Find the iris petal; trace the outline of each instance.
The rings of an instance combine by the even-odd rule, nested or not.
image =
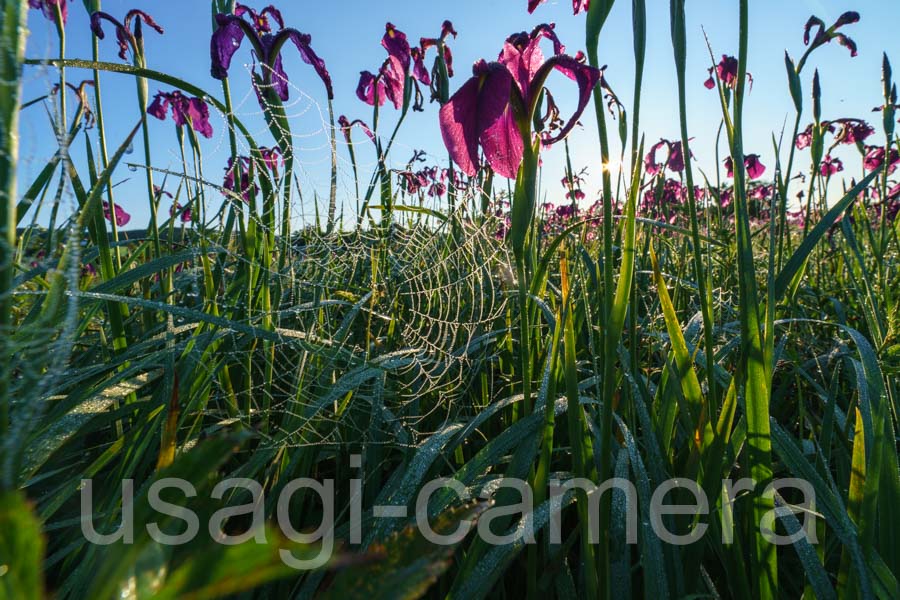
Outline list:
[[[480,76],[474,76],[467,81],[450,99],[439,111],[439,120],[442,137],[452,159],[467,176],[473,176],[477,173],[478,153],[478,140],[479,136],[477,111],[478,107]]]
[[[477,129],[479,133],[479,140],[488,163],[497,173],[504,177],[515,178],[524,153],[524,143],[513,113],[510,98],[514,79],[507,69],[494,62],[485,78],[479,93],[477,113]]]
[[[244,35],[237,17],[221,14],[217,14],[215,18],[219,28],[213,34],[211,40],[211,76],[217,79],[226,79],[232,57],[243,41]]]

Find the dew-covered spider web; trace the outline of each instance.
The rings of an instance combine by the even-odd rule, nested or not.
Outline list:
[[[473,182],[456,182],[454,209],[449,209],[448,192],[429,194],[429,186],[413,192],[401,185],[401,171],[432,168],[436,182],[447,161],[395,141],[389,160],[393,209],[390,222],[385,218],[374,146],[362,128],[353,128],[354,159],[327,106],[292,84],[290,100],[282,104],[295,157],[289,182],[282,163],[268,174],[273,215],[263,215],[267,190],[257,187],[253,205],[222,183],[232,143],[241,157],[252,153],[248,135],[259,146],[276,146],[254,89],[233,97],[231,115],[210,107],[215,136],[201,142],[202,155],[192,154],[189,134],[179,146],[173,133],[151,119],[154,142],[152,164],[146,164],[140,151],[129,149],[110,179],[115,202],[133,214],[134,225],[108,231],[119,274],[110,282],[96,275],[99,253],[86,228],[74,227],[80,210],[68,180],[61,183],[58,241],[87,249],[69,256],[66,321],[42,337],[65,347],[42,359],[35,372],[58,373],[39,388],[21,389],[22,404],[56,416],[60,427],[22,433],[37,448],[25,462],[38,466],[41,456],[66,441],[67,430],[131,401],[169,402],[177,385],[182,411],[195,411],[205,416],[179,431],[179,448],[190,447],[201,436],[238,421],[258,432],[262,444],[274,447],[341,443],[362,437],[375,443],[414,445],[467,409],[466,398],[497,353],[497,340],[506,333],[510,259],[494,218],[480,214],[481,192]],[[148,199],[145,177],[148,170],[154,179],[159,249],[151,221],[142,218]],[[281,228],[285,185],[290,187],[291,236],[286,241]],[[120,306],[125,340],[117,347],[109,311]],[[53,270],[59,255],[33,255],[36,273]],[[71,147],[83,148],[85,136],[100,157],[96,128],[85,128]],[[43,294],[25,277],[16,294]],[[31,223],[45,223],[48,198]],[[82,156],[72,157],[76,171],[84,168]],[[191,207],[191,221],[181,220],[185,207]],[[385,145],[391,128],[377,132]],[[332,143],[336,167],[332,194]]]

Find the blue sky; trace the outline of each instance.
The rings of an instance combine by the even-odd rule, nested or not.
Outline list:
[[[480,58],[494,59],[507,35],[546,22],[556,22],[556,31],[571,54],[584,47],[584,15],[572,16],[570,0],[551,0],[528,15],[525,0],[331,0],[297,0],[278,3],[287,25],[312,35],[312,47],[325,60],[335,84],[335,113],[371,122],[372,111],[354,95],[360,70],[376,70],[386,55],[379,42],[389,20],[412,39],[437,36],[442,20],[451,19],[460,35],[451,42],[456,73],[451,85],[454,91],[471,75],[471,63]],[[771,139],[793,115],[782,58],[786,49],[796,59],[803,53],[802,27],[812,13],[830,23],[846,10],[860,11],[862,20],[844,30],[859,44],[859,56],[851,58],[847,50],[834,43],[815,52],[802,78],[808,96],[814,67],[820,70],[823,92],[823,118],[856,117],[877,121],[870,109],[881,103],[881,51],[886,51],[900,73],[900,38],[895,33],[900,20],[900,2],[877,0],[755,0],[751,5],[749,70],[755,79],[745,111],[747,153],[759,153],[768,167],[774,164]],[[146,9],[166,31],[162,36],[148,30],[144,38],[149,66],[191,82],[221,98],[221,87],[209,74],[210,3],[204,0],[104,0],[102,9],[120,19],[129,8]],[[703,35],[704,28],[716,55],[737,53],[737,0],[692,0],[687,3],[689,129],[698,166],[709,173],[714,172],[715,140],[721,114],[716,94],[702,87],[710,61]],[[321,82],[291,47],[286,49],[285,66],[293,85],[289,110],[300,166],[303,203],[295,212],[307,216],[327,198],[328,163],[325,96]],[[669,27],[668,1],[649,0],[647,59],[640,126],[650,144],[661,137],[678,138],[678,111]],[[618,0],[601,36],[600,54],[608,80],[630,112],[632,100],[633,67],[630,1]],[[437,104],[429,104],[423,112],[408,115],[391,156],[394,167],[402,167],[415,149],[427,150],[430,163],[447,162],[437,123]],[[55,149],[46,111],[35,105],[25,111],[21,119],[20,186],[28,185]],[[104,109],[110,146],[115,147],[140,117],[132,79],[103,73]],[[272,145],[247,79],[252,57],[246,44],[235,54],[231,74],[236,114],[249,125],[261,145]],[[570,140],[574,169],[588,168],[585,190],[593,198],[599,188],[601,170],[595,124],[589,108]],[[149,214],[141,173],[120,169],[115,176],[117,199],[134,217],[132,225],[143,226]],[[66,51],[69,57],[90,58],[90,29],[82,1],[71,2]],[[228,153],[227,137],[220,115],[213,115],[214,138],[204,142],[205,174],[210,180],[220,183]],[[178,169],[174,125],[152,119],[150,131],[154,166]],[[56,30],[36,11],[30,11],[28,57],[38,58],[56,56]],[[561,143],[543,154],[546,198],[561,201],[564,155]],[[27,67],[24,100],[44,95],[57,78],[54,70]],[[355,206],[352,177],[345,148],[341,148],[339,197],[347,208]],[[565,112],[573,109],[574,84],[556,75],[548,84]],[[119,62],[113,31],[107,27],[107,38],[101,42],[101,59]],[[359,139],[361,173],[367,179],[374,158]],[[860,174],[860,159],[844,153],[847,177]],[[382,131],[387,133],[397,115],[389,106],[382,111]],[[68,80],[76,82],[91,75],[69,69]],[[125,157],[131,162],[142,162],[142,151]],[[73,147],[76,164],[84,141]],[[151,83],[151,91],[170,88]],[[266,4],[250,1],[250,5],[260,9]]]

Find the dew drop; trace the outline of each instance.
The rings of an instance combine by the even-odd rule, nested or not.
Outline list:
[[[133,144],[129,144],[125,151],[125,154],[131,154],[134,152],[134,148]]]
[[[137,170],[137,166],[133,164],[129,164],[128,167],[129,171],[134,172],[138,171]]]

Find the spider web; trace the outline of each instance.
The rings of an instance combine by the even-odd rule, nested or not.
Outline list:
[[[341,442],[343,435],[378,426],[386,439],[413,444],[431,431],[421,429],[425,422],[442,424],[459,410],[456,401],[470,386],[481,362],[492,359],[490,344],[506,310],[506,297],[496,267],[511,264],[505,246],[493,236],[497,223],[478,221],[467,216],[465,207],[481,193],[479,189],[459,190],[459,211],[450,215],[442,199],[421,194],[394,201],[433,210],[446,215],[445,220],[397,209],[389,227],[368,218],[358,227],[356,208],[366,200],[356,197],[345,139],[336,131],[338,178],[338,229],[330,234],[320,225],[329,201],[327,193],[316,193],[331,169],[331,127],[326,110],[311,96],[290,83],[292,99],[282,105],[291,129],[290,133],[300,181],[291,211],[301,219],[293,244],[295,255],[286,269],[266,274],[288,291],[278,308],[279,317],[276,331],[288,341],[275,345],[276,362],[296,355],[293,339],[318,340],[346,351],[351,359],[331,359],[344,364],[327,369],[330,380],[317,386],[296,386],[295,380],[287,376],[269,390],[254,390],[254,398],[262,393],[274,422],[286,424],[270,443],[298,445]],[[256,92],[250,92],[235,104],[236,116],[243,121],[262,115]],[[378,163],[373,159],[356,164],[360,174],[375,169]],[[341,410],[339,406],[345,396],[361,410]],[[392,154],[412,153],[414,149],[397,144]],[[320,227],[309,223],[317,216]],[[373,419],[372,411],[384,412]],[[331,420],[334,427],[321,426]]]
[[[337,215],[334,229],[323,224],[330,200],[332,130],[327,108],[292,84],[291,99],[282,106],[290,126],[296,167],[293,181],[276,180],[277,186],[292,185],[290,253],[265,262],[241,249],[237,234],[253,220],[245,203],[223,188],[217,167],[230,157],[229,115],[245,124],[259,144],[272,137],[253,89],[234,99],[232,115],[215,114],[217,137],[204,145],[201,161],[183,160],[178,148],[170,149],[170,169],[140,163],[131,151],[110,180],[121,181],[121,172],[151,171],[177,203],[201,208],[192,222],[182,224],[161,196],[157,209],[163,258],[171,257],[173,295],[166,295],[164,270],[148,274],[129,286],[110,291],[82,270],[97,259],[97,249],[82,242],[87,232],[73,226],[78,209],[68,180],[56,187],[62,227],[55,235],[69,250],[62,317],[52,323],[23,324],[30,297],[46,297],[35,278],[56,268],[57,253],[42,257],[20,254],[19,261],[34,260],[34,267],[19,278],[13,294],[24,307],[10,339],[15,354],[11,435],[4,440],[5,449],[24,448],[23,469],[11,463],[16,452],[4,452],[3,476],[9,481],[28,474],[90,420],[114,410],[125,398],[168,402],[176,365],[190,365],[193,387],[208,387],[202,430],[181,428],[178,433],[179,452],[191,447],[201,436],[239,421],[260,432],[263,446],[277,447],[358,442],[412,446],[467,409],[464,396],[495,352],[492,342],[506,330],[507,293],[500,273],[509,271],[510,258],[503,243],[495,238],[497,223],[474,214],[482,192],[473,186],[456,190],[456,212],[448,210],[445,198],[396,191],[393,222],[382,221],[376,207],[359,220],[356,207],[361,205],[343,134],[337,130]],[[269,292],[269,306],[247,306],[245,297],[220,292],[214,317],[200,296],[209,275],[204,269],[204,256],[221,268],[224,289],[238,274],[252,272]],[[130,310],[124,327],[132,333],[127,350],[112,351],[110,324],[102,307],[118,301]],[[223,248],[222,227],[228,206],[235,206],[243,223]],[[357,151],[361,196],[378,161]],[[149,229],[130,242],[123,233],[116,246],[126,260],[136,245],[151,238]],[[281,238],[256,217],[257,235]],[[249,154],[250,147],[235,130],[239,156]],[[396,143],[392,155],[413,154],[413,148]],[[88,129],[91,143],[96,149],[96,132]],[[126,264],[120,275],[141,264]],[[46,71],[48,90],[55,75]],[[221,375],[227,365],[233,381]],[[73,140],[73,153],[84,146]],[[138,184],[136,197],[147,196]],[[280,224],[280,196],[275,222]]]

